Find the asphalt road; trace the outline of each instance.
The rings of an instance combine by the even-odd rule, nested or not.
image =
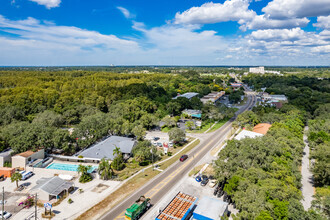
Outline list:
[[[177,181],[194,167],[207,153],[221,142],[225,138],[227,133],[230,131],[232,122],[236,119],[232,118],[216,132],[207,140],[201,143],[189,152],[189,157],[186,161],[182,162],[178,161],[173,164],[142,187],[135,192],[105,214],[99,219],[106,220],[122,220],[125,218],[124,214],[125,210],[129,207],[142,195],[151,198],[151,203],[155,204],[175,185]],[[238,111],[237,114],[239,114],[248,109],[255,103],[255,96],[248,95],[248,102],[246,106]]]

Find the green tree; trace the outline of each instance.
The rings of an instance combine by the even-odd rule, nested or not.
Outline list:
[[[187,121],[185,124],[185,125],[189,130],[193,130],[192,129],[194,126],[194,122],[192,121]]]
[[[100,176],[103,180],[108,180],[112,178],[113,174],[113,172],[110,161],[105,159],[106,158],[102,158],[99,164],[98,171],[98,172]]]
[[[16,186],[18,189],[18,183],[21,179],[22,181],[22,174],[18,172],[16,172],[12,174],[11,178],[11,182],[16,182]]]
[[[80,174],[79,182],[84,183],[88,182],[92,180],[92,177],[88,171],[93,167],[89,165],[85,166],[81,164],[80,164],[77,169],[78,174]]]
[[[119,147],[115,146],[115,147],[113,151],[113,156],[116,156],[121,155],[121,151]]]
[[[169,136],[169,139],[174,142],[183,142],[185,139],[186,135],[184,131],[178,128],[174,128],[172,129],[168,132]]]
[[[119,171],[125,168],[125,165],[124,160],[122,154],[118,154],[113,160],[111,164],[112,164],[113,169]]]

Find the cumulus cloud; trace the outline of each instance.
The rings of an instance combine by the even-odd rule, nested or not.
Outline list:
[[[312,48],[312,52],[321,53],[330,53],[330,45],[326,45],[324,46],[320,46]]]
[[[293,28],[295,29],[283,29],[263,30],[258,30],[251,33],[251,37],[254,39],[259,40],[272,41],[276,40],[277,41],[295,41],[305,37],[305,33],[302,29],[298,28]]]
[[[59,6],[61,2],[61,0],[31,0],[29,1],[35,2],[40,5],[42,5],[49,9],[56,7],[60,7]]]
[[[330,15],[328,16],[321,16],[317,18],[317,23],[313,24],[313,26],[318,27],[324,29],[330,29]]]
[[[270,16],[270,18],[274,19],[278,19],[297,18],[310,17],[326,15],[330,14],[330,0],[274,0],[269,2],[267,6],[262,9],[265,14]]]
[[[263,15],[259,15],[254,17],[251,21],[247,21],[245,24],[244,22],[240,28],[240,29],[245,31],[247,29],[288,29],[298,27],[304,27],[309,23],[309,19],[305,18],[296,18],[281,20],[270,19],[269,16]]]
[[[253,10],[248,9],[249,4],[250,0],[226,0],[223,4],[210,2],[204,4],[199,7],[193,7],[181,13],[176,13],[174,23],[179,24],[204,24],[221,22],[230,21],[238,21],[249,20],[253,18],[256,14]]]

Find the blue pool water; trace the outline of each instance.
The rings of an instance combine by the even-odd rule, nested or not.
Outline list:
[[[77,172],[78,166],[80,165],[70,164],[57,163],[53,163],[51,164],[47,167],[45,168],[48,169],[53,169],[69,171],[73,171]],[[99,167],[97,166],[92,166],[92,167],[88,172],[90,173],[97,169]]]

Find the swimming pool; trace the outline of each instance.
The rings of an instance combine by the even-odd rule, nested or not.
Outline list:
[[[57,163],[53,163],[51,164],[45,168],[48,169],[53,169],[69,171],[73,171],[77,172],[78,166],[80,165],[71,164]],[[97,166],[92,166],[92,167],[88,172],[90,173],[97,169],[99,167]]]

